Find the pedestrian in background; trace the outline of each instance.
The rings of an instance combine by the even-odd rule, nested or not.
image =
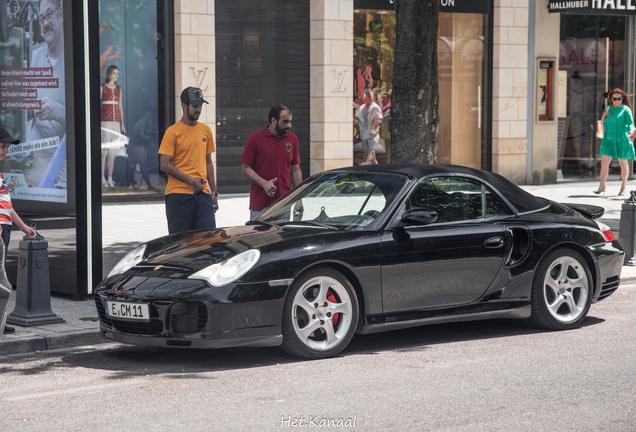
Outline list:
[[[210,127],[198,121],[200,117],[203,103],[209,103],[203,99],[202,91],[198,88],[188,87],[181,94],[181,105],[183,112],[181,120],[167,129],[159,149],[161,170],[169,176],[165,192],[166,212],[170,234],[191,230],[216,227],[214,212],[218,209],[217,191],[211,154],[215,152],[215,145]]]
[[[381,108],[376,102],[374,92],[370,89],[365,89],[365,103],[361,106],[355,116],[358,122],[360,130],[361,145],[363,152],[363,160],[359,165],[378,164],[375,153],[375,151],[381,148],[379,141],[379,129],[382,123],[383,116]]]
[[[35,230],[25,224],[12,207],[12,203],[10,193],[12,188],[9,186],[0,171],[0,223],[1,235],[4,246],[4,252],[0,258],[2,271],[4,271],[11,234],[12,223],[15,222],[19,229],[25,233],[30,238],[34,238],[36,234]],[[0,161],[4,161],[9,149],[10,145],[20,143],[20,141],[11,137],[5,129],[0,127]],[[16,329],[5,325],[4,334],[14,333]]]
[[[294,187],[298,186],[302,181],[302,173],[300,167],[299,147],[298,140],[295,134],[289,132],[292,126],[292,112],[286,104],[278,103],[271,108],[268,117],[269,124],[262,129],[251,134],[248,139],[241,159],[242,165],[242,173],[250,182],[250,218],[254,219],[260,212]]]
[[[628,99],[628,95],[620,89],[617,88],[610,91],[608,97],[608,109],[603,114],[602,120],[604,120],[605,131],[600,151],[601,158],[601,165],[600,184],[598,189],[593,193],[598,194],[604,193],[606,188],[605,184],[609,171],[609,165],[613,159],[618,159],[621,171],[621,187],[618,196],[623,196],[625,192],[626,184],[629,173],[629,169],[627,161],[636,159],[633,141],[636,136],[636,128],[634,124],[632,108]]]

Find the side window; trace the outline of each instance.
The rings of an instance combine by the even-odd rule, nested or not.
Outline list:
[[[433,210],[438,213],[437,223],[479,219],[483,218],[482,203],[482,187],[481,183],[461,177],[438,177],[422,181],[413,192],[407,201],[406,205],[407,209],[418,207]]]
[[[512,213],[505,203],[494,193],[488,188],[486,186],[485,190],[486,210],[486,218],[490,218],[495,217],[512,215]]]

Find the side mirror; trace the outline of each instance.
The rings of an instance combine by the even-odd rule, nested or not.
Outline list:
[[[402,222],[408,225],[426,225],[434,222],[437,220],[438,216],[437,212],[429,209],[421,208],[412,208],[404,213],[401,218]]]

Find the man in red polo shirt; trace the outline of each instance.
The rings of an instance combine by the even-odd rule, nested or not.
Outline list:
[[[280,103],[273,106],[269,113],[269,125],[249,136],[241,159],[243,175],[251,182],[250,189],[250,207],[252,219],[277,199],[302,182],[302,175],[300,167],[299,146],[297,136],[290,132],[292,117],[292,113],[288,106]]]

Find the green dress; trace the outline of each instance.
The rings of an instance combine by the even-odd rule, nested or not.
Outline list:
[[[600,151],[601,156],[610,156],[615,159],[634,160],[636,157],[634,147],[628,136],[629,132],[636,128],[631,111],[627,106],[623,105],[617,108],[611,106],[609,110],[610,114],[605,119],[605,132]]]

